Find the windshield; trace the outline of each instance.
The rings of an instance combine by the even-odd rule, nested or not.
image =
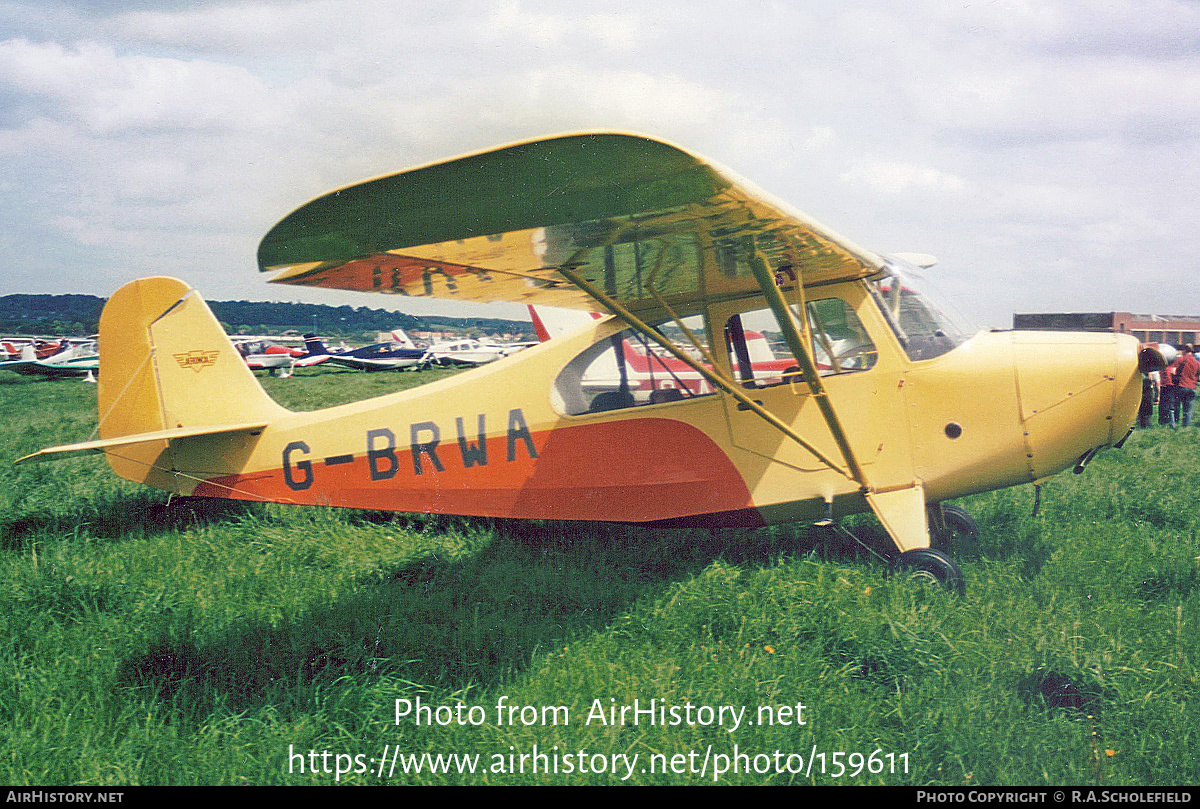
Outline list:
[[[910,359],[915,361],[931,359],[946,353],[966,341],[973,330],[950,316],[934,301],[939,297],[916,267],[893,257],[888,257],[882,274],[869,283],[876,300],[881,307]]]

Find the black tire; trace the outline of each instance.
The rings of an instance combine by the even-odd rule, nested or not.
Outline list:
[[[922,548],[904,552],[893,562],[890,575],[900,574],[912,579],[936,582],[950,591],[960,595],[965,592],[965,580],[962,572],[954,562],[944,552],[931,548]]]
[[[979,537],[980,531],[978,524],[966,510],[959,506],[952,504],[942,504],[943,513],[948,528],[975,539]]]
[[[953,504],[943,503],[934,505],[931,509],[941,509],[940,525],[934,514],[930,514],[930,528],[931,548],[950,554],[958,541],[962,539],[977,540],[981,534],[978,524],[964,508]]]

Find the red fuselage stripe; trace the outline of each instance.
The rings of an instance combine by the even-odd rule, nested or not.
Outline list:
[[[732,461],[700,430],[672,419],[640,418],[566,427],[534,433],[513,428],[510,418],[509,432],[480,441],[476,419],[456,419],[454,424],[423,423],[369,431],[356,452],[329,455],[301,440],[290,443],[277,468],[210,479],[191,492],[197,496],[216,496],[385,510],[518,518],[645,522],[752,509],[750,493]]]

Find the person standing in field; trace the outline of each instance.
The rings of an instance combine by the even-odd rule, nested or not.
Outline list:
[[[1138,428],[1150,428],[1155,404],[1158,399],[1161,375],[1159,371],[1151,371],[1143,375],[1142,385],[1142,396],[1138,413]]]
[[[1194,348],[1192,344],[1186,344],[1178,361],[1178,369],[1176,375],[1176,407],[1178,411],[1178,421],[1181,426],[1189,426],[1196,393],[1197,380],[1200,376],[1200,363],[1194,355]]]
[[[1171,364],[1162,371],[1158,410],[1158,422],[1160,426],[1175,426],[1177,422],[1176,397],[1176,375],[1183,356],[1181,352]]]

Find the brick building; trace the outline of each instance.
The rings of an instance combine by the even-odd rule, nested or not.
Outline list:
[[[1200,339],[1200,316],[1159,315],[1134,314],[1126,312],[1110,312],[1106,313],[1059,313],[1013,314],[1013,328],[1019,330],[1087,331],[1123,333],[1131,334],[1141,342],[1166,343],[1178,346],[1189,343],[1195,345]]]

